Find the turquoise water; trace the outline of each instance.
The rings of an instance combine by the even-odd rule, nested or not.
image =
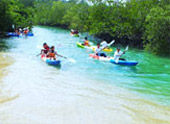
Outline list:
[[[48,123],[52,122],[69,123],[83,123],[83,121],[87,123],[112,123],[114,119],[116,123],[138,123],[169,123],[170,121],[168,118],[170,106],[170,60],[167,58],[161,58],[140,50],[134,49],[129,46],[129,50],[122,56],[128,60],[132,60],[140,62],[137,66],[133,67],[115,65],[110,63],[91,59],[89,55],[92,51],[76,47],[76,43],[82,40],[79,38],[70,36],[69,31],[57,28],[40,26],[33,27],[34,37],[9,38],[1,40],[0,45],[1,50],[0,67],[4,71],[0,72],[3,76],[0,76],[0,91],[3,95],[0,98],[0,107],[5,110],[0,109],[0,113],[4,113],[4,117],[0,117],[1,122],[7,123],[11,122],[22,123],[30,121],[30,123]],[[39,47],[45,42],[51,46],[54,45],[58,53],[69,58],[75,59],[77,63],[72,63],[65,59],[60,57],[62,63],[60,68],[49,66],[36,56],[40,51]],[[120,117],[116,117],[117,113],[119,113]],[[97,122],[93,120],[100,118]],[[113,55],[113,53],[108,53],[108,55]],[[124,116],[125,120],[120,119]],[[5,61],[5,66],[2,61]],[[94,112],[95,114],[89,115]],[[21,119],[17,120],[20,116]],[[114,44],[113,49],[115,50]],[[17,113],[19,110],[20,114]],[[47,116],[48,118],[43,118]]]

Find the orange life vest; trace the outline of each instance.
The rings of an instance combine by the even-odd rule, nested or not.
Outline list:
[[[87,40],[85,40],[84,44],[85,46],[89,46],[89,41]]]
[[[49,53],[49,57],[55,57],[55,53]]]

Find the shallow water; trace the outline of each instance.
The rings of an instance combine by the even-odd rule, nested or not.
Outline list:
[[[140,63],[135,67],[119,66],[107,62],[103,62],[91,59],[88,55],[90,51],[76,47],[76,43],[81,39],[69,36],[69,31],[61,29],[48,27],[34,27],[33,31],[35,35],[34,37],[26,37],[2,39],[0,43],[0,120],[1,124],[28,124],[46,124],[57,123],[65,124],[69,123],[74,124],[141,124],[166,124],[170,123],[170,61],[169,59],[157,57],[145,52],[130,48],[123,57],[129,60],[135,60]],[[40,52],[39,46],[40,46],[45,42],[55,46],[59,54],[75,59],[77,63],[72,63],[65,59],[61,58],[62,64],[60,68],[56,68],[48,65],[40,60],[40,58],[35,56]],[[111,56],[114,53],[110,53]]]

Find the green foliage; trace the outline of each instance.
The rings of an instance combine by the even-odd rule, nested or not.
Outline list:
[[[58,24],[62,24],[62,19],[64,16],[67,10],[67,4],[66,6],[63,2],[59,1],[55,2],[55,0],[52,5],[50,16],[50,24],[54,25]]]
[[[15,29],[12,29],[12,25],[15,25],[15,28],[22,27],[24,27],[31,26],[33,22],[33,12],[34,14],[32,7],[24,7],[24,5],[17,0],[0,0],[0,28],[1,26],[0,31],[2,32],[7,31],[11,31],[9,30],[13,31]]]
[[[1,0],[0,3],[0,29],[1,31],[5,31],[9,29],[9,28],[13,28],[11,26],[13,22],[13,17],[16,13],[13,11],[18,8],[15,6],[15,3],[15,2],[11,0]],[[12,6],[13,4],[14,6]]]
[[[43,25],[48,24],[49,24],[50,16],[50,9],[49,11],[50,5],[41,3],[42,2],[36,2],[35,4],[36,10],[35,8],[36,13],[35,18],[36,23],[41,24],[45,24]]]
[[[64,23],[70,27],[71,28],[75,29],[79,29],[81,31],[88,31],[88,26],[89,28],[88,21],[88,5],[86,4],[77,4],[75,5],[74,5],[69,9],[68,10],[64,16],[63,19],[63,23]]]
[[[148,15],[147,15],[146,19],[146,23],[147,23],[145,27],[146,27],[144,39],[145,41],[145,49],[150,51],[156,54],[163,55],[170,55],[170,27],[169,29],[170,25],[170,5],[162,7],[156,7],[152,8]]]
[[[26,7],[33,7],[34,3],[35,0],[20,0],[18,1]]]

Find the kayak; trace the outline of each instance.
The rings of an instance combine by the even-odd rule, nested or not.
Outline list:
[[[104,57],[93,54],[89,54],[89,55],[91,58],[103,61],[108,61],[109,63],[110,59],[113,59],[113,57]]]
[[[8,31],[7,36],[11,37],[15,37],[24,36],[24,34],[20,34],[13,32],[9,32]],[[35,35],[31,32],[29,32],[25,35],[28,36],[33,36]]]
[[[79,37],[79,34],[71,34],[70,32],[70,35],[75,37]]]
[[[92,46],[85,46],[78,42],[77,41],[77,46],[81,48],[89,49],[93,50]]]
[[[28,36],[33,36],[35,35],[31,32],[29,32],[25,35]]]
[[[8,31],[7,36],[15,37],[19,37],[19,34],[18,34],[14,32],[9,32]]]
[[[78,42],[77,41],[77,46],[81,48],[85,48],[85,46]]]
[[[139,63],[136,61],[127,61],[119,60],[117,63],[114,59],[110,59],[110,62],[114,64],[124,65],[129,66],[135,66]]]
[[[48,64],[51,65],[55,66],[59,66],[61,63],[61,61],[59,60],[52,60],[48,58],[43,54],[42,53],[41,58],[42,60]]]
[[[106,48],[101,51],[109,52],[111,52],[114,51],[110,48]],[[93,51],[95,51],[97,47],[98,46],[93,46]]]
[[[95,51],[97,47],[98,46],[85,46],[78,42],[77,41],[77,46],[81,48],[84,48],[89,49]],[[106,48],[101,51],[109,52],[111,52],[114,51],[110,48]]]
[[[136,61],[126,61],[120,60],[117,62],[115,61],[113,57],[103,57],[92,54],[89,55],[89,56],[94,59],[101,60],[102,61],[106,61],[110,62],[114,64],[121,65],[131,66],[135,66],[139,63]]]

